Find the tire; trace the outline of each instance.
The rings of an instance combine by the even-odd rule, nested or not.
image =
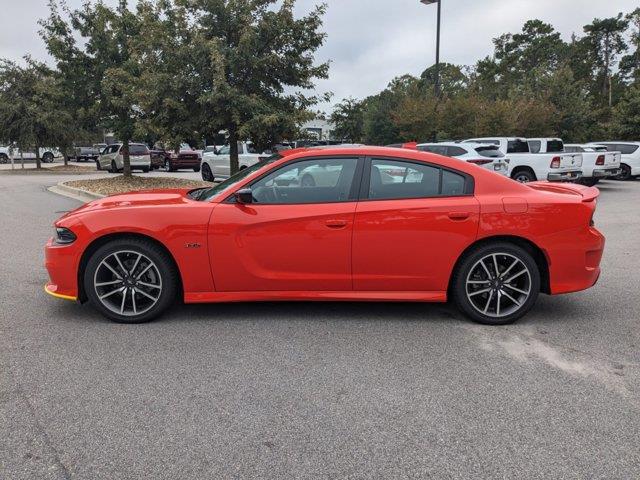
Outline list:
[[[95,162],[96,164],[96,169],[99,171],[103,170],[102,169],[102,168],[98,159],[97,158]]]
[[[512,174],[511,178],[521,183],[526,183],[538,180],[533,172],[527,169],[520,169],[522,170],[517,170]]]
[[[194,167],[193,170],[196,173],[200,172],[201,169],[200,166],[196,166],[198,167]]]
[[[0,164],[7,164],[9,161],[9,156],[3,153],[1,154],[0,155]]]
[[[115,160],[112,160],[110,169],[110,173],[117,174],[118,172],[117,166],[115,162]]]
[[[303,187],[315,187],[316,185],[315,179],[311,175],[307,174],[302,177],[300,184]]]
[[[110,242],[97,249],[90,258],[84,271],[83,282],[87,297],[92,306],[102,314],[115,322],[131,324],[151,321],[168,309],[176,299],[178,288],[178,273],[171,258],[162,248],[147,240],[135,238],[122,238]],[[119,264],[127,271],[123,271]],[[105,266],[105,261],[109,266]]]
[[[201,170],[201,175],[203,180],[209,182],[214,182],[215,178],[208,164],[204,163]]]
[[[170,161],[167,159],[165,159],[164,166],[164,170],[167,172],[172,172],[176,170],[172,167],[172,166]]]
[[[599,179],[595,178],[581,178],[577,183],[587,186],[591,187],[594,186],[599,183]]]
[[[468,317],[476,322],[488,325],[506,325],[514,322],[526,314],[536,302],[540,289],[540,273],[536,262],[528,251],[516,245],[504,241],[479,246],[469,252],[461,259],[452,277],[451,296],[457,307]],[[496,261],[501,275],[508,274],[502,278],[496,278]],[[515,275],[522,271],[521,275]]]
[[[144,167],[143,169],[142,167],[142,172],[144,173],[148,173],[150,169],[148,167]]]
[[[630,166],[629,166],[625,164],[621,164],[621,173],[613,178],[617,180],[623,181],[627,181],[632,179],[631,170]]]
[[[54,160],[54,155],[50,152],[46,152],[43,154],[42,161],[45,163],[52,163]]]

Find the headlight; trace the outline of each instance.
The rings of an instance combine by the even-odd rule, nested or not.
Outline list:
[[[74,242],[77,238],[75,234],[70,230],[66,228],[62,227],[55,227],[55,233],[54,238],[56,243],[62,245],[70,244]]]

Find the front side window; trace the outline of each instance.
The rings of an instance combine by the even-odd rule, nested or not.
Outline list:
[[[465,195],[466,181],[465,176],[431,165],[402,161],[375,159],[371,163],[371,168],[368,198],[372,200],[383,200],[417,198],[459,195]]]
[[[254,203],[261,204],[296,204],[344,202],[352,200],[350,196],[358,159],[354,158],[326,158],[301,161],[286,165],[259,180],[252,185]]]

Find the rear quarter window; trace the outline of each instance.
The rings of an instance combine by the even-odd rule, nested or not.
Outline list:
[[[556,140],[552,140],[547,142],[547,152],[550,153],[556,153],[563,152],[564,150],[564,145],[562,141]]]
[[[486,147],[479,147],[475,148],[476,153],[483,157],[490,158],[501,158],[505,156],[497,147],[488,146]]]
[[[623,154],[627,155],[632,154],[636,152],[640,146],[636,145],[626,144],[618,144],[620,145],[616,145],[616,150],[620,151]]]

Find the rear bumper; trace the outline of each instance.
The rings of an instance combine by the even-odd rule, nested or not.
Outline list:
[[[574,181],[580,179],[582,176],[582,171],[575,171],[553,172],[548,174],[547,180],[551,182]]]
[[[605,243],[605,238],[596,228],[591,227],[581,232],[568,234],[567,238],[561,239],[555,238],[558,246],[549,252],[549,269],[551,294],[559,294],[575,292],[587,289],[595,285],[600,275],[600,262],[603,254]]]
[[[177,159],[172,159],[171,164],[173,168],[194,168],[200,166],[200,158],[190,159],[185,159],[179,158]]]
[[[592,175],[595,178],[605,178],[618,175],[619,174],[621,170],[618,168],[610,168],[608,169],[594,169]]]

